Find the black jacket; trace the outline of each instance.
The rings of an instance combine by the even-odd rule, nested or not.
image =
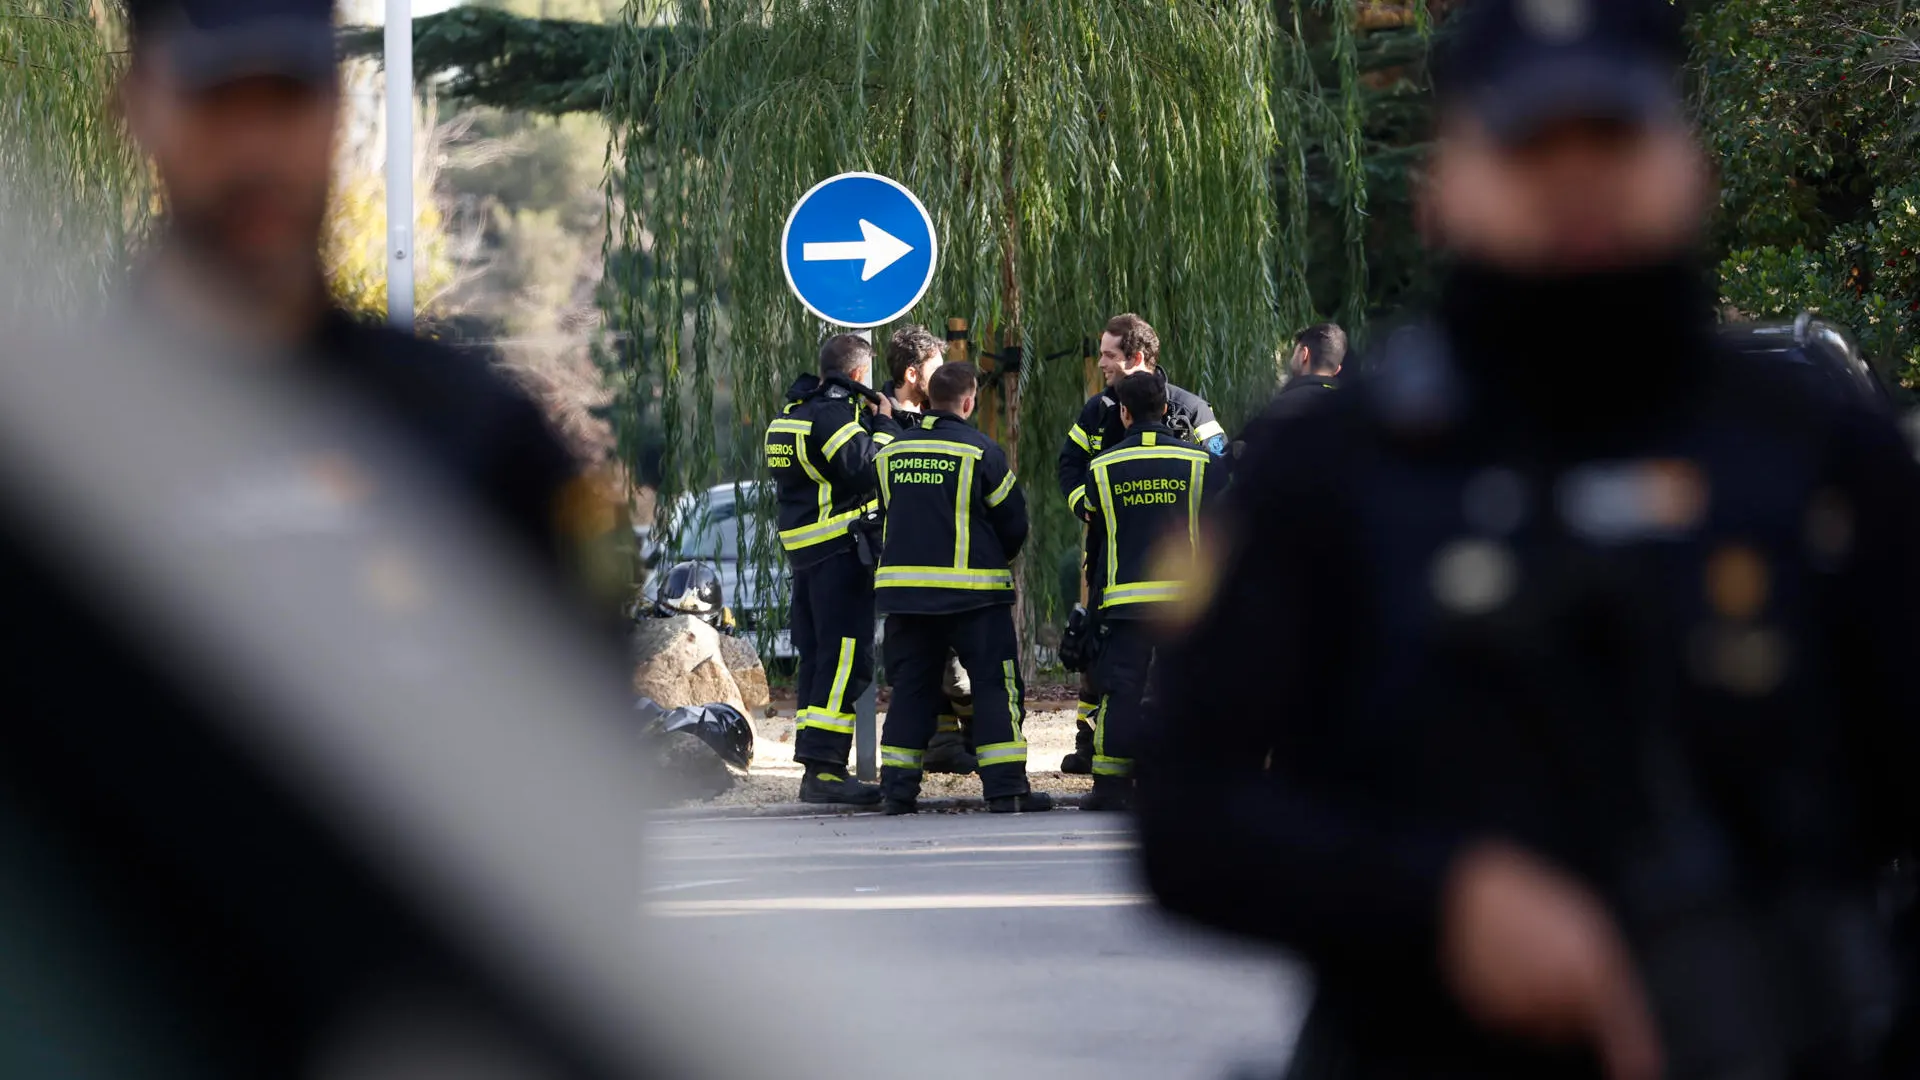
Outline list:
[[[1211,602],[1185,637],[1162,651],[1151,742],[1140,771],[1142,843],[1149,882],[1167,907],[1212,925],[1292,947],[1317,969],[1313,1040],[1345,1077],[1597,1077],[1590,1060],[1549,1057],[1480,1030],[1452,1003],[1437,966],[1443,886],[1456,853],[1483,837],[1506,837],[1544,855],[1594,886],[1636,941],[1644,926],[1626,883],[1649,857],[1641,842],[1674,833],[1642,765],[1650,747],[1683,761],[1727,860],[1751,881],[1809,880],[1859,893],[1882,863],[1920,841],[1920,724],[1920,468],[1888,420],[1836,401],[1812,401],[1787,378],[1707,346],[1581,425],[1547,417],[1535,389],[1471,369],[1436,333],[1390,342],[1388,361],[1294,421],[1262,429],[1216,519],[1219,558],[1204,566],[1199,587]]]
[[[899,433],[899,428],[888,416],[865,415],[858,389],[845,379],[804,375],[789,389],[787,407],[765,432],[766,463],[777,487],[777,528],[781,543],[793,565],[806,567],[853,546],[852,525],[878,507],[877,479],[872,465],[879,450]]]
[[[1268,425],[1288,423],[1325,404],[1340,387],[1338,376],[1314,375],[1293,376],[1280,389],[1274,398],[1262,412],[1246,425],[1240,440],[1233,444],[1233,455],[1236,462],[1244,455],[1247,447],[1260,439],[1260,429]]]
[[[925,414],[920,408],[904,403],[897,393],[897,386],[890,380],[879,388],[879,393],[891,401],[894,409],[894,419],[898,427],[904,430],[918,424]]]
[[[1088,507],[1087,469],[1093,457],[1127,437],[1117,401],[1109,389],[1089,399],[1070,428],[1058,459],[1057,474],[1060,489],[1071,510],[1084,518]],[[1214,456],[1223,456],[1228,448],[1225,431],[1215,417],[1210,405],[1197,395],[1167,382],[1165,372],[1155,369],[1165,387],[1168,401],[1168,426],[1177,436],[1207,448]]]
[[[884,553],[875,581],[878,610],[884,613],[946,614],[997,604],[1012,604],[1015,595],[1011,565],[1028,537],[1029,525],[1025,499],[1003,451],[990,438],[953,414],[930,410],[915,428],[907,429],[879,454],[879,467],[887,515]]]
[[[1169,579],[1156,560],[1161,545],[1175,536],[1197,539],[1197,522],[1210,485],[1219,484],[1221,467],[1210,453],[1188,443],[1165,424],[1140,425],[1092,461],[1088,483],[1090,542],[1103,545],[1091,598],[1105,619],[1141,618],[1164,605],[1183,599],[1185,584]]]

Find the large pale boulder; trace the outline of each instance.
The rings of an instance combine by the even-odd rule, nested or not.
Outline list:
[[[770,689],[765,668],[751,639],[724,635],[719,635],[719,645],[722,656],[748,708],[749,715],[757,715],[771,703]]]
[[[748,709],[721,649],[722,636],[705,623],[685,615],[666,619],[645,619],[637,623],[633,638],[634,690],[667,709],[724,702],[744,712]]]

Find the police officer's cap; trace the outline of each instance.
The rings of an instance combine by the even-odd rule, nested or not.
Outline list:
[[[1571,119],[1597,119],[1649,125],[1677,121],[1683,114],[1679,78],[1686,54],[1681,15],[1671,0],[1471,0],[1442,28],[1432,62],[1435,88],[1443,106],[1472,113],[1500,139],[1519,141],[1554,122]]]
[[[250,77],[267,76],[323,85],[335,78],[337,61],[334,21],[335,0],[128,0],[127,8],[136,52],[164,57],[173,76],[189,86],[203,89]]]

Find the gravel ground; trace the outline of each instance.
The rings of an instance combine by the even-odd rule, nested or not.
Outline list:
[[[801,766],[791,759],[795,720],[790,709],[772,718],[754,716],[755,754],[750,773],[724,796],[681,804],[688,806],[739,806],[797,802]],[[1064,776],[1056,771],[1061,758],[1073,749],[1076,713],[1070,704],[1065,708],[1045,708],[1055,702],[1037,703],[1027,717],[1023,730],[1029,743],[1030,779],[1033,789],[1057,794],[1089,792],[1092,779],[1081,776]],[[922,782],[923,798],[981,796],[978,776],[931,775]]]

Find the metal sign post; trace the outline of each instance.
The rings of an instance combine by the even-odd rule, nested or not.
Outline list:
[[[388,296],[389,322],[400,329],[412,331],[415,317],[413,145],[413,45],[411,0],[386,0],[385,58]]]
[[[871,680],[856,703],[855,718],[855,758],[856,778],[863,782],[873,782],[878,776],[877,678]],[[871,329],[856,330],[857,335],[871,343],[873,336]],[[873,374],[870,370],[865,384],[872,386]],[[874,658],[876,668],[881,666],[881,657],[877,654]],[[880,646],[884,650],[884,640]]]
[[[931,285],[938,256],[934,223],[921,201],[899,182],[877,174],[850,172],[821,181],[801,197],[789,215],[780,242],[782,265],[791,290],[808,310],[832,326],[849,328],[871,342],[871,329],[901,317],[919,302]],[[856,777],[871,782],[877,775],[876,683],[871,683],[855,706]]]

